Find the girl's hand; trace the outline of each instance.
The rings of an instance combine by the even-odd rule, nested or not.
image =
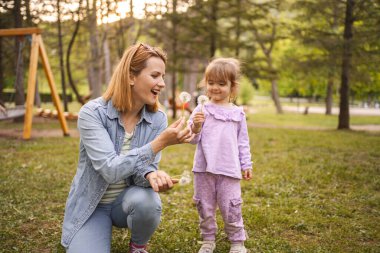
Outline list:
[[[172,188],[173,187],[173,183],[170,177],[166,172],[160,170],[156,170],[158,171],[151,172],[146,175],[146,178],[149,182],[151,186],[155,192],[163,192],[168,190]]]
[[[186,118],[182,117],[180,119],[176,121],[165,129],[156,139],[151,142],[151,145],[154,153],[157,153],[166,147],[172,145],[183,143],[188,143],[192,140],[193,136],[191,133],[190,129],[188,127],[184,128],[185,124],[185,119]]]
[[[198,112],[194,114],[193,121],[192,132],[196,134],[200,132],[202,128],[202,124],[203,124],[205,120],[205,116],[203,112]]]
[[[243,176],[244,180],[245,180],[249,181],[252,177],[252,169],[248,169],[248,170],[243,171]]]

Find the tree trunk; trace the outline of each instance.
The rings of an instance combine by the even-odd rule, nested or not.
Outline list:
[[[3,92],[4,88],[4,73],[3,56],[3,41],[1,37],[0,38],[0,104],[4,103],[4,96]]]
[[[15,50],[16,54],[15,63],[15,67],[16,77],[14,86],[15,88],[15,105],[24,105],[25,101],[24,82],[24,66],[22,53],[23,41],[24,40],[23,36],[17,36],[15,39]],[[21,28],[22,26],[21,4],[21,0],[15,0],[14,3],[13,15],[14,15],[15,28]],[[19,117],[14,119],[15,122],[22,122],[25,117]]]
[[[121,18],[120,19],[118,23],[118,33],[120,35],[116,37],[117,46],[117,50],[119,58],[120,59],[122,58],[125,48],[125,40],[124,33],[125,35],[124,26],[124,18],[119,17]]]
[[[210,12],[211,20],[211,25],[210,44],[210,56],[211,58],[215,56],[215,54],[217,46],[216,43],[217,45],[216,39],[217,41],[217,23],[218,15],[217,17],[218,9],[218,0],[212,0],[211,7],[211,14]]]
[[[330,64],[334,66],[331,66],[328,75],[328,81],[326,89],[326,99],[325,103],[326,109],[325,114],[327,115],[331,115],[332,113],[333,100],[334,82],[334,75],[336,71],[335,62],[335,56],[330,50],[329,60]],[[331,29],[333,32],[337,32],[339,28],[339,13],[340,15],[339,6],[340,2],[334,1],[333,8],[333,21],[331,25]]]
[[[69,84],[71,87],[76,96],[78,103],[79,101],[82,105],[85,103],[83,99],[79,93],[72,77],[70,62],[71,51],[75,41],[77,35],[79,30],[80,24],[80,15],[81,9],[82,1],[83,0],[79,1],[79,7],[78,5],[77,15],[78,19],[76,23],[75,28],[68,46],[66,54],[66,67]],[[74,19],[74,14],[73,16],[73,21]]]
[[[172,86],[172,102],[173,113],[172,118],[175,119],[177,110],[176,109],[176,93],[177,79],[176,81],[177,73],[177,23],[177,0],[173,0],[173,4],[172,29],[172,57],[173,61]]]
[[[283,112],[281,104],[278,93],[278,86],[277,81],[276,79],[272,79],[271,82],[271,95],[275,105],[277,113],[280,114],[284,113]]]
[[[64,60],[63,52],[62,37],[61,21],[60,4],[60,0],[57,0],[57,12],[58,20],[57,18],[58,34],[58,42],[59,56],[60,68],[61,78],[62,94],[62,98],[64,107],[64,111],[68,112],[68,103],[66,93],[66,81],[65,77]]]
[[[351,45],[353,35],[352,32],[352,28],[354,20],[353,14],[354,4],[354,0],[347,0],[346,5],[345,25],[344,30],[343,50],[342,61],[341,88],[340,86],[340,108],[338,125],[338,129],[350,129],[349,101],[349,73],[351,65],[352,50]]]
[[[25,0],[24,6],[25,6],[26,23],[26,26],[31,27],[29,26],[33,26],[31,11],[30,6],[30,0]]]
[[[328,80],[326,92],[326,102],[325,100],[326,105],[326,109],[325,114],[327,115],[331,115],[332,113],[333,96],[334,78],[332,73],[329,73],[328,78]]]
[[[111,63],[110,50],[107,36],[106,36],[103,44],[104,62],[105,80],[105,84],[106,82],[107,86],[111,78]]]
[[[237,7],[237,11],[238,15],[236,15],[236,20],[235,41],[235,57],[238,58],[239,58],[240,52],[240,45],[239,40],[240,42],[241,26],[241,19],[240,15],[241,11],[241,1],[243,0],[236,0]]]
[[[89,77],[91,92],[91,98],[96,98],[102,95],[102,91],[100,74],[100,58],[98,38],[97,23],[97,12],[96,1],[93,1],[92,9],[89,8],[89,4],[87,1],[88,23],[88,28],[90,32],[90,43],[91,57],[89,67],[90,68],[89,75],[92,75]]]
[[[270,45],[266,46],[265,40],[262,39],[262,37],[259,32],[255,29],[253,29],[256,39],[264,54],[268,69],[269,79],[271,83],[271,96],[275,106],[278,114],[282,114],[283,112],[278,92],[278,72],[273,65],[272,55],[271,54],[274,47],[274,44],[276,40],[276,30],[277,24],[274,22],[272,22],[272,33],[269,39]]]
[[[269,68],[271,72],[272,78],[270,79],[271,83],[271,96],[275,106],[276,110],[276,111],[278,114],[282,114],[283,112],[281,104],[280,99],[278,92],[278,86],[277,73],[273,66],[271,55],[271,51],[267,51],[263,50],[265,55],[267,59],[267,63]]]
[[[109,25],[108,27],[110,8],[110,0],[106,0],[106,7],[105,16],[107,20],[107,22],[102,24],[104,28],[103,32],[101,44],[101,47],[103,51],[104,60],[103,64],[104,64],[102,71],[104,73],[103,78],[104,76],[104,82],[107,86],[111,78],[111,62],[110,51],[108,33],[109,35]]]
[[[24,82],[24,75],[23,71],[24,67],[22,52],[23,43],[22,38],[22,37],[16,37],[16,42],[15,46],[17,54],[15,55],[17,56],[16,61],[16,69],[15,90],[15,104],[18,105],[24,105],[25,101]]]

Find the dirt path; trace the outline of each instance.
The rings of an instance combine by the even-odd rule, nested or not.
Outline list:
[[[359,108],[353,107],[351,108],[350,109],[350,115],[375,116],[380,116],[380,109],[378,108]],[[300,107],[294,106],[283,106],[283,110],[285,111],[303,113],[305,110],[305,106],[298,106]],[[308,106],[308,113],[312,113],[323,114],[325,113],[325,108],[323,107],[312,106]],[[332,114],[334,115],[338,115],[339,113],[339,108],[334,107],[333,109],[332,107]]]
[[[63,137],[63,133],[61,129],[46,129],[42,130],[32,130],[31,134],[31,138],[32,140],[38,138],[59,137]],[[16,129],[0,129],[0,138],[2,137],[9,138],[22,139],[23,131],[24,130]],[[75,138],[79,137],[79,133],[78,131],[74,129],[70,129],[69,134],[70,132],[70,137],[74,137]]]

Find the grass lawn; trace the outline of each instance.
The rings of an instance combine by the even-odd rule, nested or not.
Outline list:
[[[253,252],[380,252],[380,133],[326,130],[322,131],[278,128],[257,128],[250,127],[249,131],[254,163],[254,180],[242,183],[244,203],[243,212],[246,228],[249,235],[246,245]],[[1,209],[0,228],[0,252],[65,252],[60,245],[61,226],[64,206],[72,178],[75,173],[78,153],[78,138],[64,138],[58,137],[33,139],[27,142],[16,139],[0,138],[0,174],[1,186],[0,203]],[[195,207],[192,202],[192,184],[181,186],[177,185],[171,192],[162,194],[163,212],[162,223],[150,242],[150,253],[197,252],[199,239],[198,219]],[[249,122],[288,125],[314,126],[324,128],[337,127],[332,116],[317,115],[316,118],[300,115],[286,117],[262,113],[249,116]],[[180,175],[183,171],[191,169],[195,147],[190,145],[180,145],[167,148],[163,153],[161,169],[168,171],[171,175]],[[112,252],[125,252],[129,239],[129,234],[124,229],[114,229]],[[223,225],[219,215],[218,223],[220,231],[217,237],[218,242],[216,252],[228,252],[229,245],[225,235],[222,231]],[[60,127],[55,123],[44,123],[43,125],[35,124],[33,128],[51,129]],[[359,122],[372,122],[378,120],[360,118]],[[10,127],[9,123],[1,123],[0,127]]]
[[[334,130],[338,127],[338,115],[312,114],[303,115],[302,113],[288,112],[283,113],[285,114],[276,114],[273,106],[269,106],[266,103],[263,108],[258,105],[255,105],[252,107],[256,109],[256,113],[248,116],[248,123],[254,123],[264,125],[280,127],[308,128],[314,128]],[[360,125],[380,125],[380,117],[378,116],[350,115],[350,126],[353,127]]]

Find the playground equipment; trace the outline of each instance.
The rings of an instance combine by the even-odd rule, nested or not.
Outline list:
[[[13,108],[6,108],[0,105],[0,120],[12,119],[15,118],[25,115],[25,107],[23,106],[17,106]]]
[[[42,30],[38,28],[16,28],[14,29],[0,29],[0,36],[32,36],[31,45],[31,49],[29,69],[29,74],[27,86],[27,94],[25,108],[23,139],[30,139],[31,135],[33,112],[34,101],[36,86],[38,59],[40,55],[41,60],[51,93],[52,99],[57,111],[57,114],[64,136],[69,136],[69,131],[55,84],[53,76],[41,35]],[[23,108],[16,108],[12,109],[9,109],[2,113],[0,111],[0,119],[10,118],[23,115]]]

